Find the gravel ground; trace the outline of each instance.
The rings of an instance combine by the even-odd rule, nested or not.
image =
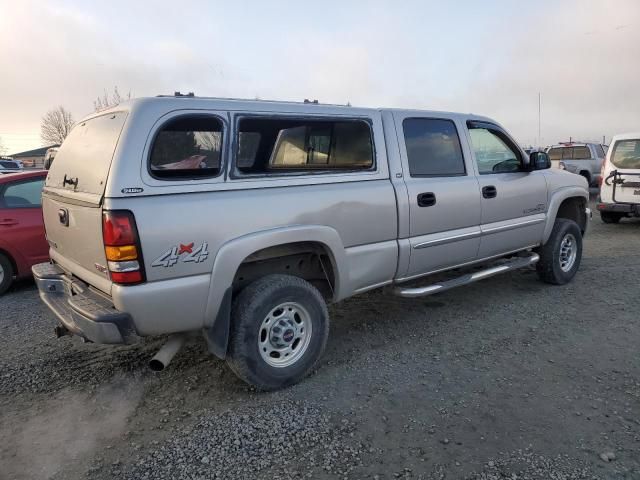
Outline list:
[[[164,340],[155,339],[136,346],[111,347],[85,344],[73,338],[54,339],[52,335],[53,319],[39,300],[33,283],[24,282],[0,299],[0,479],[174,479],[334,478],[513,479],[639,479],[640,471],[640,322],[634,306],[640,294],[637,272],[640,268],[640,221],[629,220],[617,225],[604,225],[595,217],[577,278],[568,286],[554,287],[540,283],[533,271],[519,271],[424,299],[399,299],[374,291],[331,306],[332,330],[327,351],[315,373],[298,385],[281,392],[262,394],[244,385],[218,360],[206,354],[203,342],[195,338],[163,373],[150,373],[145,364]]]

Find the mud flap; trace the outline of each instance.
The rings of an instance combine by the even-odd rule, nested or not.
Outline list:
[[[209,352],[221,359],[225,359],[226,356],[230,330],[230,320],[232,301],[232,289],[230,286],[226,291],[223,298],[216,318],[212,327],[203,331],[208,345]]]

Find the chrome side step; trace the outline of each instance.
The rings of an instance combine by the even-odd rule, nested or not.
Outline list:
[[[410,288],[398,286],[392,288],[392,294],[406,298],[410,298],[426,296],[444,291],[460,286],[468,284],[506,272],[526,267],[537,263],[539,259],[539,255],[535,253],[531,253],[526,256],[515,257],[500,265],[492,267],[476,272],[464,275],[454,279],[422,287],[416,287]]]

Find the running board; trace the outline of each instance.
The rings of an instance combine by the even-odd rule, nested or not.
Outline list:
[[[526,267],[537,263],[539,259],[539,255],[535,253],[531,253],[523,257],[515,257],[500,265],[492,267],[473,273],[468,274],[446,281],[422,287],[408,288],[397,286],[392,289],[392,294],[406,298],[412,298],[426,296],[444,291],[460,286],[468,284],[506,272]]]

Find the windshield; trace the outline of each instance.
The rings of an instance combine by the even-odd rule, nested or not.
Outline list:
[[[611,163],[617,167],[623,169],[640,169],[640,139],[633,140],[621,140],[615,143],[611,157]]]

